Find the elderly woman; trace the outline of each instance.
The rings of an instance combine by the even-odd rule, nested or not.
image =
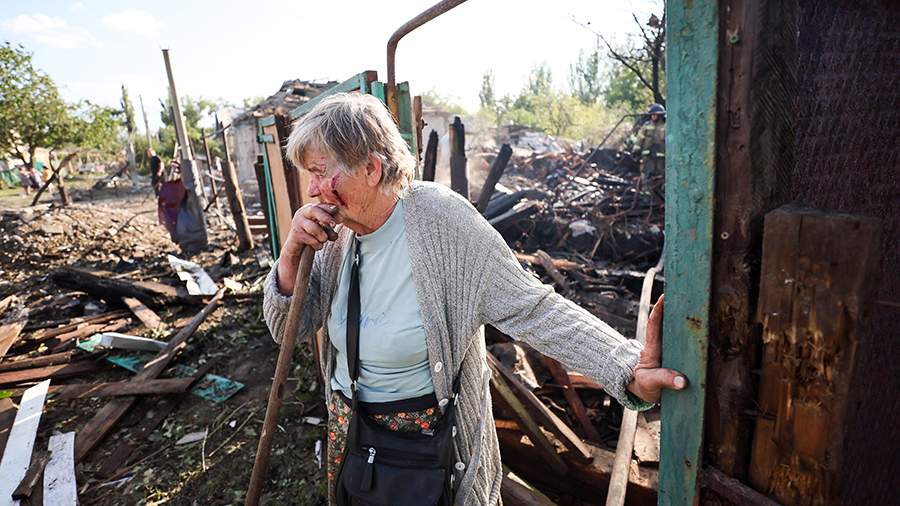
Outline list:
[[[460,379],[453,434],[452,482],[456,505],[493,505],[499,502],[502,470],[492,411],[483,327],[488,324],[597,381],[624,406],[640,410],[659,400],[661,388],[684,389],[686,379],[674,371],[660,368],[659,333],[662,304],[658,304],[651,317],[646,348],[626,338],[588,312],[560,296],[521,267],[502,238],[469,202],[442,185],[411,180],[415,162],[385,106],[371,95],[341,94],[324,99],[293,127],[286,153],[295,165],[310,173],[309,195],[321,201],[298,209],[278,260],[265,283],[264,318],[277,341],[282,335],[303,245],[316,249],[300,332],[304,337],[323,327],[327,343],[319,353],[326,377],[325,398],[329,413],[328,432],[329,500],[334,501],[334,480],[344,454],[353,383],[348,364],[348,304],[357,293],[359,364],[356,392],[370,419],[390,431],[421,432],[433,427],[448,410],[455,377]],[[329,242],[330,227],[336,227],[337,239]]]

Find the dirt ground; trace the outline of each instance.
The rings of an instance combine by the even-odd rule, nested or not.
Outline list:
[[[80,504],[242,504],[252,467],[277,351],[261,318],[261,282],[268,269],[253,253],[235,256],[236,237],[220,220],[210,224],[210,249],[189,259],[202,265],[218,284],[227,276],[246,287],[239,293],[228,297],[206,320],[174,363],[199,368],[212,361],[211,372],[244,383],[246,387],[225,402],[215,403],[190,394],[179,397],[177,408],[147,437],[132,439],[132,428],[164,405],[159,397],[142,398],[116,426],[112,433],[76,468]],[[123,274],[126,279],[152,280],[175,285],[181,284],[165,261],[166,253],[185,258],[156,219],[155,201],[148,186],[124,186],[91,192],[74,188],[74,203],[63,209],[51,197],[35,208],[24,208],[31,200],[6,192],[0,199],[0,299],[15,293],[37,309],[29,323],[78,317],[94,304],[114,309],[117,303],[55,287],[47,275],[55,268],[63,266],[91,267]],[[311,355],[300,345],[290,377],[291,394],[281,411],[263,504],[319,505],[325,502],[324,472],[315,455],[316,442],[323,439],[325,427],[314,418],[326,418]],[[51,401],[45,407],[35,448],[43,449],[51,433],[79,430],[108,399],[86,399]],[[109,364],[103,371],[65,380],[59,383],[90,383],[127,380],[132,374]],[[130,439],[137,448],[123,467],[112,473],[100,471],[122,440]],[[40,301],[65,294],[78,300],[62,314],[40,312]],[[202,306],[172,306],[157,311],[164,323],[197,313]],[[165,339],[166,333],[150,332],[137,322],[122,332]],[[189,444],[174,445],[184,434],[207,430],[204,440]],[[27,330],[20,339],[28,339]]]

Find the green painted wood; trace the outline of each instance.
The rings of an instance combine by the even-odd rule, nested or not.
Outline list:
[[[261,146],[263,160],[263,170],[266,187],[264,190],[267,196],[267,200],[269,237],[272,254],[274,259],[278,259],[280,252],[280,245],[278,242],[278,227],[274,202],[274,194],[270,170],[270,166],[265,145]],[[274,142],[274,137],[270,134],[264,135],[260,133],[257,138],[262,145],[267,142]],[[260,126],[258,131],[262,132],[262,126]],[[268,141],[264,139],[268,137]]]
[[[275,119],[274,115],[270,115],[259,119],[257,124],[261,127],[263,127],[273,125],[275,124]]]
[[[371,94],[377,98],[386,105],[386,95],[384,82],[376,81],[371,84]]]
[[[417,158],[418,149],[416,144],[414,121],[412,107],[412,97],[408,81],[397,84],[398,112],[398,124],[401,134],[406,141],[414,158]],[[417,163],[414,170],[414,179],[420,179],[419,168]]]
[[[664,391],[662,398],[662,414],[659,497],[659,505],[694,505],[698,500],[697,475],[701,462],[710,303],[715,147],[716,93],[718,42],[718,8],[715,0],[670,0],[667,4],[667,74],[668,104],[666,190],[666,296],[663,347],[663,365],[683,372],[689,380],[689,388],[680,392]]]
[[[329,89],[324,91],[309,101],[297,107],[290,112],[290,118],[294,120],[307,113],[319,102],[326,97],[337,93],[359,91],[363,93],[369,93],[371,88],[369,85],[377,79],[377,75],[375,71],[364,71]]]
[[[258,134],[258,142],[261,143],[273,143],[274,141],[274,136],[271,134]],[[265,127],[263,126],[266,126],[261,123],[259,124],[260,128]]]

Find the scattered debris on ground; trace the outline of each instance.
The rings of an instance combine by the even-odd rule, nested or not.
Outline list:
[[[20,455],[13,490],[36,505],[43,494],[67,494],[75,484],[81,504],[163,503],[191,504],[200,499],[217,503],[241,503],[254,455],[277,351],[261,319],[261,284],[272,263],[262,248],[241,255],[232,250],[234,235],[224,222],[211,216],[209,249],[189,258],[180,253],[156,220],[155,208],[143,192],[98,188],[90,201],[1,211],[0,222],[0,410],[0,448],[7,437],[31,439],[33,452]],[[662,252],[663,204],[659,182],[641,180],[632,161],[613,152],[533,151],[517,150],[483,211],[487,219],[502,233],[525,268],[626,335],[633,337],[644,270],[657,262]],[[504,498],[543,496],[560,504],[595,504],[608,483],[623,409],[595,383],[491,328],[487,331],[498,434],[509,478],[504,481]],[[325,479],[320,465],[325,413],[311,355],[299,349],[270,468],[266,499],[274,503],[322,504]],[[656,497],[659,415],[651,411],[639,418],[628,503],[642,504]],[[42,415],[33,435],[8,430],[25,405]],[[44,486],[49,472],[60,474],[61,489]],[[75,463],[70,477],[60,459]]]

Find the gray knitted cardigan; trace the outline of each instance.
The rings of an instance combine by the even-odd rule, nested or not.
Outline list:
[[[412,275],[424,327],[435,392],[442,407],[446,405],[455,371],[461,370],[461,390],[458,408],[455,481],[458,485],[456,505],[494,505],[499,501],[502,472],[499,448],[492,414],[483,326],[489,324],[600,383],[608,393],[633,410],[647,407],[624,389],[631,380],[642,345],[626,337],[542,283],[522,268],[498,232],[466,201],[446,187],[432,183],[414,182],[402,196]],[[352,231],[342,226],[338,238],[316,254],[299,336],[309,336],[326,321],[339,278],[343,247],[352,239]],[[276,265],[265,282],[264,316],[269,329],[278,342],[283,332],[290,298],[277,292]],[[331,377],[335,353],[333,346],[325,345],[320,357],[326,379]],[[325,382],[325,396],[331,398],[330,382]]]

